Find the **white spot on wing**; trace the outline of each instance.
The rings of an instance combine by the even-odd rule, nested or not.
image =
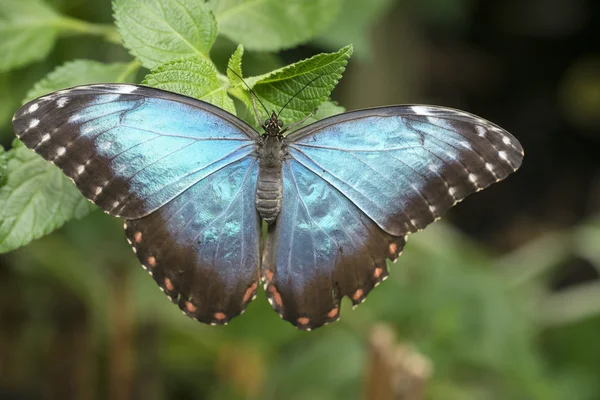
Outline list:
[[[411,107],[412,111],[417,115],[426,117],[428,122],[433,123],[431,118],[433,115],[428,107],[416,105]]]
[[[512,144],[511,143],[510,139],[506,136],[504,136],[502,140],[504,144],[508,145]]]
[[[473,182],[471,183],[475,183],[477,182],[477,178],[476,175],[475,175],[471,173],[468,177],[469,181]]]
[[[128,94],[132,93],[138,89],[138,87],[133,85],[121,85],[117,87],[116,88],[117,93]]]
[[[29,124],[29,129],[34,128],[39,125],[39,119],[32,119]]]
[[[62,108],[67,104],[68,100],[68,98],[64,97],[60,98],[56,101],[56,103],[58,108]]]
[[[475,128],[477,132],[479,137],[484,137],[486,133],[486,129],[482,126],[478,125],[475,125]]]
[[[59,157],[65,154],[66,150],[66,148],[64,147],[59,147],[57,150],[55,158]]]
[[[97,187],[95,191],[95,195],[97,196],[102,192],[103,188],[101,187]]]
[[[39,104],[35,103],[31,105],[28,109],[28,113],[31,113],[37,111],[39,107]]]
[[[417,105],[413,106],[411,108],[415,114],[420,115],[426,116],[430,116],[432,115],[428,107],[424,106]]]
[[[492,164],[488,163],[485,164],[486,169],[490,171],[491,172],[493,172],[493,168],[494,169]]]
[[[507,155],[505,151],[499,151],[498,154],[499,157],[504,160],[507,160]]]
[[[76,170],[76,173],[79,175],[83,173],[85,169],[85,166],[83,165],[79,165]]]
[[[50,135],[47,133],[43,135],[40,142],[41,143],[48,141],[50,139]]]

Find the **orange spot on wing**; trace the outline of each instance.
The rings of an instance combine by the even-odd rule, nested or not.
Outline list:
[[[383,268],[376,268],[373,275],[376,279],[380,278],[383,273]]]
[[[142,239],[142,233],[140,232],[136,232],[134,235],[134,239],[136,243],[140,243]]]
[[[165,278],[164,282],[165,286],[165,289],[168,291],[172,291],[174,290],[174,286],[172,282],[169,278]]]
[[[246,291],[243,297],[243,299],[242,303],[247,303],[251,298],[255,291],[257,287],[257,282],[254,282]]]
[[[339,310],[340,309],[336,307],[331,310],[330,311],[327,315],[330,318],[335,318],[338,314]]]
[[[268,289],[269,293],[271,293],[273,300],[277,306],[277,307],[281,308],[282,306],[282,301],[280,293],[279,293],[274,285],[270,285]]]
[[[391,243],[389,246],[389,253],[394,256],[398,248],[396,243]]]
[[[220,321],[222,321],[226,319],[226,315],[225,314],[221,312],[218,312],[214,314],[214,318]]]
[[[155,257],[151,256],[149,258],[148,256],[147,262],[150,267],[155,267],[157,263],[156,264],[156,260]]]
[[[364,293],[362,289],[358,289],[352,296],[352,298],[354,301],[358,301],[363,295],[363,293]]]
[[[308,319],[310,318],[305,317],[301,317],[297,319],[298,324],[303,325],[304,325],[308,324],[310,320]]]
[[[197,310],[196,306],[189,301],[186,301],[185,303],[185,307],[188,312],[193,313]]]

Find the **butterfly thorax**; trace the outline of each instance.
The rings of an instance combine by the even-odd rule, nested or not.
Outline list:
[[[281,209],[282,201],[282,190],[283,186],[282,173],[282,164],[285,153],[281,135],[276,134],[272,135],[265,129],[267,133],[259,147],[259,169],[257,186],[255,199],[256,207],[262,219],[270,224],[275,221]]]
[[[264,122],[262,126],[265,131],[265,136],[277,136],[281,138],[281,129],[283,125],[282,121],[278,117],[277,113],[273,110],[271,116]]]

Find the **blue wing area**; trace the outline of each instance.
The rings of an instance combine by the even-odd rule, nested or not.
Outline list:
[[[282,211],[274,226],[270,227],[261,267],[271,305],[285,318],[301,329],[313,329],[338,318],[341,298],[346,295],[356,304],[362,301],[370,290],[387,276],[386,257],[395,261],[406,242],[406,235],[423,228],[464,197],[506,177],[520,166],[523,152],[519,142],[507,132],[493,124],[473,115],[452,109],[424,106],[399,106],[352,112],[329,118],[303,128],[285,138],[288,153],[284,165],[284,191]]]
[[[389,234],[401,236],[421,229],[441,216],[443,212],[468,195],[504,178],[520,166],[523,155],[522,147],[512,135],[492,123],[465,112],[446,108],[425,106],[397,106],[346,113],[326,119],[295,132],[286,138],[290,156],[332,185]]]
[[[254,204],[258,167],[257,158],[247,157],[219,170],[194,185],[148,216],[126,222],[126,234],[144,268],[150,272],[163,291],[188,315],[204,323],[225,324],[233,317],[241,313],[254,297],[258,282],[260,239],[260,220]]]
[[[74,181],[83,194],[111,215],[126,218],[126,234],[141,262],[171,299],[188,315],[206,323],[223,324],[240,313],[254,297],[258,281],[260,230],[260,220],[254,205],[258,167],[255,151],[258,133],[239,119],[212,105],[180,95],[142,86],[107,84],[77,87],[53,93],[30,102],[17,111],[13,123],[17,135],[27,146],[58,166]]]
[[[53,93],[30,102],[17,111],[13,123],[17,136],[29,147],[61,168],[76,184],[85,196],[111,215],[132,219],[148,215],[212,173],[251,154],[255,149],[258,133],[233,115],[207,103],[158,89],[133,85],[106,84],[82,86]]]
[[[284,161],[283,171],[284,185],[282,209],[276,224],[270,226],[262,264],[262,274],[266,282],[265,288],[271,304],[282,317],[301,329],[309,330],[338,319],[341,298],[348,295],[355,305],[362,302],[370,290],[387,276],[386,257],[396,260],[405,243],[405,237],[393,237],[382,230],[342,193],[311,170],[293,159]]]

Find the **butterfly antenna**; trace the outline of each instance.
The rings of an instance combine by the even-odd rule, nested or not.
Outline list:
[[[297,92],[287,101],[277,114],[278,115],[282,114],[281,113],[290,102],[296,97],[307,87],[312,83],[318,79],[322,77],[322,75],[319,75],[311,80],[307,83]]]
[[[258,111],[255,98],[256,100],[257,98],[259,102],[265,111],[267,116],[269,113],[267,109],[258,96],[256,96],[252,89],[250,87],[238,73],[230,67],[226,67],[235,75],[236,75],[247,88],[248,89],[252,99],[255,115],[258,125],[262,125]]]

